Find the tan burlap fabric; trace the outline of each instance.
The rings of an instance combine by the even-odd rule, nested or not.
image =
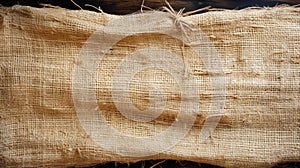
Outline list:
[[[84,44],[95,30],[111,21],[120,17],[87,11],[74,11],[63,9],[39,9],[28,7],[15,6],[10,8],[0,7],[0,162],[1,167],[50,167],[85,166],[112,161],[121,162],[135,162],[140,160],[161,159],[187,160],[229,167],[269,167],[279,162],[296,161],[300,159],[300,98],[300,9],[292,7],[280,7],[256,9],[246,9],[239,11],[213,11],[202,14],[186,17],[182,20],[200,28],[214,45],[221,61],[226,79],[226,104],[224,113],[217,127],[206,140],[200,143],[198,135],[210,109],[211,93],[209,83],[210,74],[198,63],[193,59],[193,54],[186,45],[184,60],[190,64],[192,75],[203,82],[199,84],[200,92],[199,96],[201,105],[194,126],[182,140],[171,149],[155,155],[138,158],[122,156],[106,150],[96,144],[83,128],[77,116],[72,96],[72,74],[75,65],[80,64],[77,59]],[[170,75],[160,70],[147,69],[133,77],[129,95],[133,105],[142,110],[148,109],[149,101],[149,86],[138,82],[145,78],[158,80],[164,85],[167,99],[166,110],[155,120],[148,123],[137,123],[121,116],[112,100],[110,86],[112,72],[124,57],[136,49],[151,46],[160,47],[182,55],[182,42],[166,35],[146,33],[138,35],[126,37],[113,46],[97,70],[96,95],[99,106],[109,124],[121,132],[135,136],[153,136],[169,127],[180,111],[181,96],[175,83]],[[109,132],[98,132],[112,136]]]

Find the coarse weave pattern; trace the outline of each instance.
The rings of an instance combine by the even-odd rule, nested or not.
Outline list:
[[[91,34],[98,28],[119,17],[87,11],[72,11],[64,9],[40,9],[28,7],[15,6],[10,8],[0,7],[0,160],[1,167],[22,167],[85,166],[112,161],[121,162],[131,162],[150,159],[164,159],[187,160],[229,167],[268,167],[280,162],[300,160],[300,32],[300,8],[281,6],[272,8],[248,9],[237,11],[213,11],[183,18],[184,20],[200,28],[210,39],[219,54],[226,77],[226,102],[225,113],[216,129],[204,143],[199,143],[199,133],[204,122],[211,97],[207,83],[209,76],[204,69],[194,67],[192,74],[205,82],[199,86],[201,107],[194,125],[184,139],[170,150],[153,156],[138,158],[120,156],[101,148],[89,137],[81,126],[75,111],[72,96],[72,71],[83,46]],[[171,94],[166,105],[167,110],[153,122],[141,124],[137,124],[121,116],[111,100],[109,85],[111,78],[108,74],[115,68],[116,63],[109,59],[97,70],[97,99],[108,123],[124,133],[136,136],[154,135],[169,126],[178,112],[181,94],[177,94],[178,87],[172,83],[171,76],[157,70],[157,74],[165,77],[155,77],[156,80],[168,79],[172,84],[162,81],[169,88],[166,92]],[[107,57],[116,57],[116,61],[120,61],[124,54],[132,52],[134,48],[142,48],[150,44],[168,49],[179,54],[183,43],[160,34],[146,34],[127,37],[115,44]],[[129,90],[132,103],[140,109],[145,109],[149,103],[147,86],[140,86],[136,81]],[[133,80],[137,81],[154,73],[150,70],[146,70],[141,74],[137,74]]]

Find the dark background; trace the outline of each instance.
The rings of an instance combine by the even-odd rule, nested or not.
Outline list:
[[[199,163],[192,162],[186,161],[182,161],[168,160],[154,167],[153,168],[220,168],[222,167]],[[88,168],[152,168],[151,165],[152,166],[157,163],[161,162],[163,160],[158,160],[154,161],[143,161],[128,165],[129,164],[113,163],[109,163],[102,165],[96,165]],[[300,168],[300,162],[296,163],[295,162],[293,163],[285,163],[279,164],[271,168]]]
[[[271,7],[276,5],[285,4],[295,5],[300,4],[300,0],[168,0],[175,10],[178,10],[185,7],[185,11],[189,11],[194,10],[208,6],[211,6],[216,8],[233,9],[240,9],[253,6],[261,6],[259,7],[267,6]],[[96,10],[90,7],[86,7],[85,4],[93,5],[93,6],[102,8],[104,12],[112,14],[127,14],[139,11],[141,6],[142,0],[75,0],[73,1],[84,9],[92,10]],[[0,0],[0,4],[4,6],[10,6],[18,4],[21,5],[25,5],[37,7],[44,7],[39,4],[50,4],[54,6],[59,6],[64,8],[73,9],[80,9],[70,1],[72,0]],[[145,0],[145,5],[152,8],[158,9],[163,6],[166,6],[164,0]]]

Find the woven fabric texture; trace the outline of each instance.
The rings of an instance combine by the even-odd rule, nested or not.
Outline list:
[[[72,76],[75,65],[81,64],[77,59],[88,39],[99,27],[104,26],[121,17],[81,10],[75,11],[60,8],[56,9],[42,9],[20,6],[0,7],[0,154],[0,165],[6,167],[49,167],[86,166],[113,161],[120,162],[135,162],[140,160],[161,159],[187,160],[229,167],[269,167],[281,162],[299,161],[300,157],[300,46],[300,8],[285,6],[270,8],[247,9],[236,11],[214,11],[182,18],[183,21],[199,28],[210,40],[218,54],[226,79],[226,102],[224,112],[216,128],[203,142],[199,142],[199,133],[207,117],[211,103],[213,91],[209,82],[212,74],[207,72],[200,60],[196,59],[192,51],[179,40],[163,34],[145,32],[144,34],[128,36],[117,42],[105,56],[96,70],[95,93],[99,107],[108,124],[123,133],[133,136],[154,136],[168,128],[176,120],[176,116],[180,111],[180,103],[191,100],[182,100],[179,87],[169,73],[158,69],[145,69],[135,75],[128,90],[130,99],[133,105],[142,111],[148,108],[150,100],[149,85],[140,81],[155,81],[164,87],[166,101],[164,112],[155,120],[145,123],[132,121],[121,115],[112,99],[111,83],[114,70],[126,56],[136,50],[151,46],[165,49],[182,56],[191,69],[190,74],[199,81],[199,109],[196,113],[196,121],[185,137],[171,149],[152,156],[136,157],[125,157],[104,149],[93,141],[83,128],[78,118],[72,96]],[[103,132],[98,133],[113,137],[110,132]],[[120,27],[120,34],[124,30]]]

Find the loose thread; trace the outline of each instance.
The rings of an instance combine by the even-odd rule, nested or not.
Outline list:
[[[144,5],[145,1],[146,0],[142,0],[142,1],[140,9],[141,13],[144,13],[143,8],[144,10],[144,8],[152,11],[156,11],[155,10],[149,7]]]
[[[91,7],[97,10],[101,13],[104,14],[103,10],[100,8],[100,5],[98,8],[94,6],[89,4],[85,4],[85,6]]]
[[[159,162],[150,167],[151,168],[153,168],[166,161],[167,160],[163,160]]]
[[[212,7],[210,6],[209,6],[192,11],[184,13],[185,8],[180,9],[177,13],[167,0],[165,0],[165,2],[167,6],[163,6],[161,10],[165,11],[171,15],[174,21],[174,25],[177,27],[179,27],[181,32],[182,32],[182,37],[183,35],[189,44],[191,42],[188,36],[186,29],[193,31],[192,27],[186,22],[182,20],[183,17],[188,16],[195,13],[203,11],[208,10]],[[183,41],[182,51],[182,55],[184,63],[184,77],[187,78],[188,76],[188,68],[187,63],[185,57],[185,51],[184,53],[185,46]],[[143,8],[154,10],[150,8],[145,6],[145,0],[142,0],[141,7],[140,9],[143,14]]]
[[[209,6],[195,10],[187,12],[182,14],[182,16],[185,16],[183,17],[187,16],[200,12],[206,11],[212,8],[212,6]]]
[[[82,10],[83,10],[83,8],[72,0],[70,0],[73,4]]]
[[[163,9],[164,10],[170,14],[173,17],[174,21],[174,25],[180,28],[181,32],[183,33],[182,36],[186,37],[186,38],[190,43],[190,39],[188,37],[186,30],[185,30],[186,28],[192,30],[188,23],[184,22],[181,18],[183,17],[183,14],[184,8],[180,9],[177,13],[175,11],[168,1],[166,0],[165,1],[165,2],[167,5],[167,7],[164,6]],[[185,57],[184,48],[185,50],[184,43],[183,41],[182,51],[182,55],[184,63],[184,78],[186,79],[188,76],[188,66]]]
[[[142,0],[142,3],[140,9],[141,13],[143,13],[143,9],[145,0]]]

